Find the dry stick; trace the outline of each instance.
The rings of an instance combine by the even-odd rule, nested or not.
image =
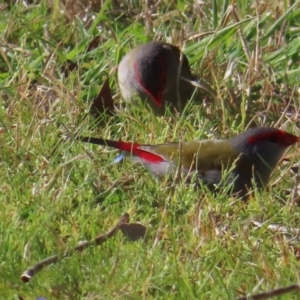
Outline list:
[[[294,291],[300,291],[300,288],[298,284],[294,284],[289,286],[277,289],[262,293],[254,295],[251,295],[243,297],[238,298],[237,300],[257,300],[268,299],[274,297],[280,296],[287,293]]]
[[[116,233],[119,228],[120,224],[124,223],[128,223],[130,218],[128,213],[124,213],[116,225],[112,228],[106,233],[105,234],[101,234],[91,241],[85,241],[77,245],[74,249],[68,250],[63,254],[63,259],[72,255],[76,252],[81,252],[87,248],[88,247],[94,245],[100,245],[110,238]],[[45,267],[58,261],[59,257],[58,255],[53,255],[37,263],[22,273],[21,277],[20,277],[23,282],[29,282],[34,275],[40,271]]]

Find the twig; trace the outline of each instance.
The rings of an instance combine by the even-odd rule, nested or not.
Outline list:
[[[90,246],[95,245],[100,245],[110,238],[118,231],[120,224],[124,223],[128,223],[130,218],[128,213],[124,213],[116,225],[112,228],[106,233],[105,234],[101,234],[91,241],[85,241],[77,245],[74,249],[68,250],[64,253],[62,257],[64,258],[68,257],[72,255],[76,252],[81,252]],[[57,262],[59,258],[59,255],[53,255],[37,263],[33,266],[23,272],[20,278],[24,282],[29,282],[35,274],[42,270],[45,267],[49,265]]]
[[[294,284],[289,286],[277,289],[276,289],[266,292],[254,295],[251,296],[251,295],[238,298],[237,300],[258,300],[267,299],[283,295],[284,294],[294,291],[300,291],[300,288],[298,284]]]

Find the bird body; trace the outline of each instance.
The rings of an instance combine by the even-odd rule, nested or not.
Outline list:
[[[229,139],[215,140],[205,140],[177,143],[173,143],[154,145],[141,145],[137,143],[107,140],[99,138],[77,137],[78,140],[95,144],[117,148],[130,154],[133,158],[141,163],[152,173],[159,177],[162,177],[173,172],[179,165],[189,181],[194,174],[206,184],[213,185],[218,185],[222,180],[222,174],[225,169],[231,170],[230,175],[227,179],[226,184],[233,183],[233,192],[245,196],[252,185],[253,179],[256,187],[261,188],[266,186],[273,171],[281,158],[289,147],[299,141],[298,137],[279,129],[264,127],[257,127],[249,130],[241,134]]]
[[[156,41],[144,44],[137,47],[128,52],[122,59],[118,68],[118,80],[122,96],[127,101],[131,101],[135,95],[141,99],[144,104],[149,105],[155,115],[164,115],[167,107],[174,111],[182,112],[182,111],[196,88],[189,82],[198,78],[191,73],[188,60],[184,54],[176,46],[162,42]],[[198,86],[211,93],[214,93],[208,84],[201,81]]]

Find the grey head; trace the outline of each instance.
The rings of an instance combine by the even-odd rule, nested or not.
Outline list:
[[[191,97],[195,88],[191,83],[180,78],[182,77],[189,80],[194,80],[195,76],[191,73],[188,61],[185,55],[175,46],[162,42],[150,42],[137,47],[131,50],[120,62],[118,72],[118,78],[122,96],[129,102],[134,95],[138,95],[145,104],[150,106],[155,114],[160,115],[164,114],[167,106],[180,112],[182,111],[187,102]]]

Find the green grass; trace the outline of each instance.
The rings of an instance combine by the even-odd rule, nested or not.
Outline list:
[[[289,189],[295,189],[295,174],[291,170],[292,163],[300,161],[297,149],[290,152],[291,161],[280,166],[273,176],[270,190],[257,195],[248,202],[236,201],[223,193],[214,196],[205,189],[197,191],[181,183],[171,192],[166,182],[158,182],[145,170],[129,161],[119,164],[111,164],[118,152],[62,138],[68,127],[69,132],[115,139],[134,140],[144,143],[161,143],[182,140],[227,137],[241,132],[250,125],[277,126],[299,135],[299,91],[300,7],[297,0],[292,6],[286,1],[265,1],[256,8],[254,1],[238,1],[235,14],[228,10],[229,1],[207,1],[198,6],[190,1],[161,1],[158,7],[147,8],[143,1],[106,1],[94,20],[89,15],[86,22],[67,13],[61,13],[60,1],[43,1],[25,6],[22,1],[0,9],[0,128],[1,157],[0,180],[0,299],[34,299],[40,295],[49,299],[233,299],[248,293],[257,293],[299,282],[299,241],[295,233],[284,234],[268,229],[268,225],[275,224],[299,228],[300,212],[298,194],[295,200]],[[92,99],[97,95],[108,74],[130,48],[146,41],[159,38],[180,46],[188,57],[193,69],[209,81],[217,92],[217,100],[206,105],[191,106],[181,118],[156,118],[146,110],[131,108],[114,117],[103,117],[106,121],[100,125],[90,116],[86,116]],[[76,246],[81,240],[90,240],[112,228],[124,212],[129,212],[132,222],[140,222],[148,227],[145,241],[131,242],[119,233],[100,246],[90,248],[45,268],[26,284],[19,279],[22,272],[38,261]],[[115,73],[110,75],[110,83],[116,104],[121,101]],[[79,66],[70,76],[63,75],[62,66],[69,59]],[[97,49],[87,51],[88,45],[97,36],[101,36]],[[298,294],[283,295],[280,299],[300,299]],[[258,229],[251,221],[259,221],[264,225]]]

